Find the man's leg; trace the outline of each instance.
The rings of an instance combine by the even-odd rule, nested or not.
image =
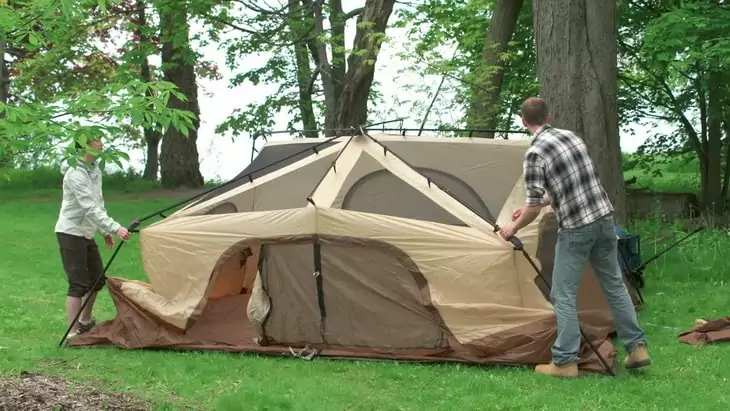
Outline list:
[[[95,322],[92,316],[92,314],[98,291],[103,288],[106,278],[104,277],[97,283],[94,289],[91,288],[100,276],[103,276],[103,264],[98,246],[93,239],[89,239],[86,247],[88,278],[87,277],[88,286],[91,291],[86,296],[87,302],[79,318],[81,326],[79,331],[86,332],[95,326]]]
[[[600,235],[590,258],[593,269],[607,299],[618,335],[630,356],[625,363],[628,368],[634,368],[649,365],[650,361],[646,350],[647,344],[645,332],[639,325],[635,309],[622,275],[618,261],[617,246],[617,241],[614,229],[614,220],[612,216],[599,221],[601,228]]]
[[[568,229],[559,231],[555,251],[555,258],[551,291],[551,300],[556,318],[557,328],[557,337],[552,348],[552,365],[539,366],[535,369],[539,373],[560,376],[572,376],[577,375],[577,364],[581,338],[576,306],[578,290],[585,271],[591,249],[596,240],[590,225],[576,229]]]
[[[60,233],[57,234],[63,267],[68,279],[68,285],[66,303],[65,303],[67,315],[67,325],[71,327],[69,338],[75,336],[79,330],[79,324],[73,322],[82,305],[82,298],[87,292],[87,286],[84,279],[88,276],[86,245],[83,238]]]
[[[97,292],[92,292],[85,297],[85,300],[90,300],[86,304],[79,318],[79,322],[83,324],[87,324],[92,322],[92,313],[97,294]]]

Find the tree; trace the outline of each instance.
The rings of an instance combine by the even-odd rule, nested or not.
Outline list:
[[[152,81],[153,77],[151,68],[147,56],[157,51],[157,47],[158,42],[154,42],[152,38],[152,27],[148,22],[147,9],[145,0],[137,0],[135,8],[135,18],[133,21],[134,40],[137,44],[136,50],[137,54],[135,61],[139,67],[139,74],[142,80],[146,82]],[[159,145],[163,135],[157,129],[150,127],[144,127],[143,134],[146,145],[146,160],[143,175],[144,179],[153,181],[157,180],[159,168]]]
[[[165,80],[178,86],[185,98],[171,97],[168,102],[168,108],[189,111],[195,114],[196,119],[190,129],[168,129],[163,135],[160,159],[161,184],[166,187],[182,187],[197,188],[204,185],[204,180],[200,172],[197,145],[197,134],[199,126],[199,114],[197,82],[195,68],[196,56],[190,45],[188,5],[186,1],[163,0],[158,3],[161,23],[162,54],[161,61]]]
[[[504,55],[508,50],[509,43],[514,33],[523,4],[523,0],[498,0],[494,6],[490,23],[484,43],[481,60],[477,64],[477,86],[474,91],[468,114],[468,127],[489,130],[485,132],[475,132],[474,137],[494,138],[494,131],[497,126],[499,117],[503,110],[500,106],[500,96],[504,79]]]
[[[730,180],[730,142],[730,113],[727,107],[730,100],[730,34],[730,9],[716,1],[665,1],[654,2],[623,2],[621,6],[621,30],[620,53],[625,65],[620,74],[620,80],[626,91],[622,100],[627,121],[643,122],[651,127],[658,120],[677,126],[677,131],[670,134],[656,133],[638,151],[648,168],[669,156],[689,154],[699,160],[700,196],[706,213],[718,215],[723,213]]]
[[[617,102],[617,75],[616,1],[611,0],[557,0],[550,2],[535,2],[533,11],[534,27],[536,41],[538,77],[540,85],[540,95],[550,104],[554,126],[572,130],[585,139],[602,181],[615,207],[617,221],[622,224],[625,220],[625,189],[622,172],[619,138]]]
[[[293,129],[295,123],[300,122],[307,128],[324,123],[325,135],[332,135],[339,131],[349,132],[350,127],[366,124],[370,112],[368,103],[374,99],[374,75],[376,63],[395,0],[366,0],[364,6],[345,11],[340,0],[288,0],[284,6],[276,7],[245,1],[239,3],[243,9],[237,16],[225,9],[214,15],[206,16],[212,21],[232,28],[241,33],[240,37],[228,43],[229,65],[232,69],[239,68],[238,56],[250,54],[271,54],[265,65],[244,72],[232,79],[232,86],[248,82],[255,84],[279,84],[278,90],[261,104],[252,104],[242,110],[236,110],[231,117],[217,128],[218,133],[230,130],[236,135],[242,132],[254,133],[273,126],[273,117],[284,109],[294,115],[288,126]],[[355,38],[352,47],[348,48],[345,43],[344,33],[347,22],[357,17]],[[316,136],[317,132],[308,132],[306,136]],[[324,27],[327,20],[329,27]]]
[[[532,23],[532,2],[526,2],[519,9],[505,8],[516,6],[518,2],[503,2],[495,5],[495,0],[474,0],[467,2],[452,0],[429,0],[414,7],[400,10],[398,27],[408,28],[408,51],[402,55],[403,59],[413,63],[408,65],[408,71],[415,71],[422,75],[437,75],[447,80],[439,90],[447,112],[461,111],[466,114],[454,122],[441,122],[437,127],[452,128],[468,127],[472,129],[511,129],[514,116],[525,96],[537,93],[537,80]],[[411,111],[420,115],[423,109],[421,101],[414,101]],[[420,81],[413,88],[420,92],[430,92]],[[470,132],[469,134],[492,137],[491,133]],[[514,17],[518,20],[512,24],[502,16]],[[452,48],[452,53],[447,52],[444,48]],[[500,43],[505,37],[507,44]]]
[[[130,127],[154,127],[161,129],[175,128],[185,130],[192,124],[193,115],[189,111],[167,108],[167,102],[171,97],[186,98],[169,82],[144,82],[138,79],[126,81],[116,72],[107,83],[90,88],[74,82],[63,88],[54,89],[42,100],[35,99],[0,102],[0,147],[15,153],[58,156],[61,160],[73,162],[78,159],[78,152],[72,142],[85,143],[89,136],[103,133],[111,137],[122,134]],[[98,13],[104,18],[111,18],[103,0],[98,4],[92,1],[50,0],[18,1],[13,3],[14,7],[0,7],[0,38],[6,39],[13,49],[24,56],[24,64],[32,65],[34,59],[46,58],[45,52],[53,47],[57,50],[73,50],[72,44],[78,40],[78,27],[88,27],[90,19],[89,8],[98,7]],[[118,163],[126,154],[112,147],[101,155],[102,162],[113,161]]]

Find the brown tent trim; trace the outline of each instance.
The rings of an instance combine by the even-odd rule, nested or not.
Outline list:
[[[319,344],[277,345],[271,340],[265,346],[254,342],[254,338],[264,337],[255,331],[248,320],[245,308],[249,295],[241,294],[208,301],[204,298],[198,306],[195,319],[185,331],[162,322],[121,293],[121,280],[109,278],[108,289],[119,312],[115,319],[101,324],[93,330],[70,341],[70,345],[78,347],[114,345],[130,349],[157,348],[197,350],[213,350],[278,355],[292,355],[292,349],[304,349],[317,350],[317,355],[334,358],[369,359],[426,362],[463,362],[477,364],[532,365],[550,361],[550,350],[556,331],[553,317],[462,344],[455,338],[431,300],[429,285],[415,262],[399,248],[382,241],[362,238],[311,234],[307,235],[264,238],[242,241],[232,246],[222,254],[221,260],[238,252],[241,248],[262,244],[258,267],[266,269],[261,265],[266,256],[266,244],[312,244],[316,241],[322,244],[340,245],[345,244],[379,249],[392,255],[408,270],[418,287],[423,305],[427,308],[442,331],[445,340],[436,348],[400,348],[396,349]],[[617,351],[607,339],[611,327],[606,325],[601,313],[580,312],[582,320],[590,324],[584,328],[599,352],[612,364]],[[603,373],[603,368],[596,355],[582,342],[580,368],[585,371]],[[220,341],[215,338],[215,332],[238,332],[243,334],[237,341]],[[219,324],[222,318],[236,323]],[[217,277],[218,271],[211,273],[212,282]],[[241,326],[249,330],[237,330]]]
[[[722,342],[730,342],[730,316],[722,318],[714,319],[698,319],[694,328],[680,333],[678,337],[679,341],[688,344],[695,345],[712,344]]]
[[[122,281],[116,278],[109,278],[108,289],[119,312],[115,319],[103,322],[89,332],[69,341],[70,346],[77,348],[115,346],[127,349],[151,349],[213,351],[279,356],[295,356],[291,352],[303,349],[309,354],[316,350],[316,356],[331,358],[398,361],[432,363],[467,363],[475,365],[496,365],[529,366],[550,361],[550,349],[556,333],[554,317],[502,332],[464,346],[452,338],[444,349],[382,349],[361,347],[317,346],[310,344],[261,346],[252,341],[258,335],[251,326],[238,343],[210,342],[211,328],[215,331],[227,326],[230,331],[231,325],[213,324],[231,311],[227,305],[243,307],[248,297],[241,295],[227,297],[211,302],[203,316],[193,327],[185,332],[160,322],[153,316],[121,293]],[[613,365],[618,351],[606,337],[605,328],[585,327],[601,354]],[[604,373],[603,368],[596,356],[585,344],[581,344],[579,368],[586,372]]]

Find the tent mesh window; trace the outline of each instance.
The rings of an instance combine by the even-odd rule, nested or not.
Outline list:
[[[416,189],[387,170],[381,169],[365,175],[357,180],[346,193],[342,202],[342,209],[387,215],[453,225],[466,226],[464,222],[458,219]],[[422,168],[415,169],[434,183],[449,192],[488,221],[495,221],[495,218],[482,200],[472,187],[453,175],[437,170]]]

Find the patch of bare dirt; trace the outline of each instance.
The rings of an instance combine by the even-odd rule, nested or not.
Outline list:
[[[73,384],[58,378],[40,374],[28,373],[21,373],[20,377],[0,376],[0,411],[32,411],[103,410],[147,411],[149,408],[145,403],[129,395],[104,392],[97,387]]]

